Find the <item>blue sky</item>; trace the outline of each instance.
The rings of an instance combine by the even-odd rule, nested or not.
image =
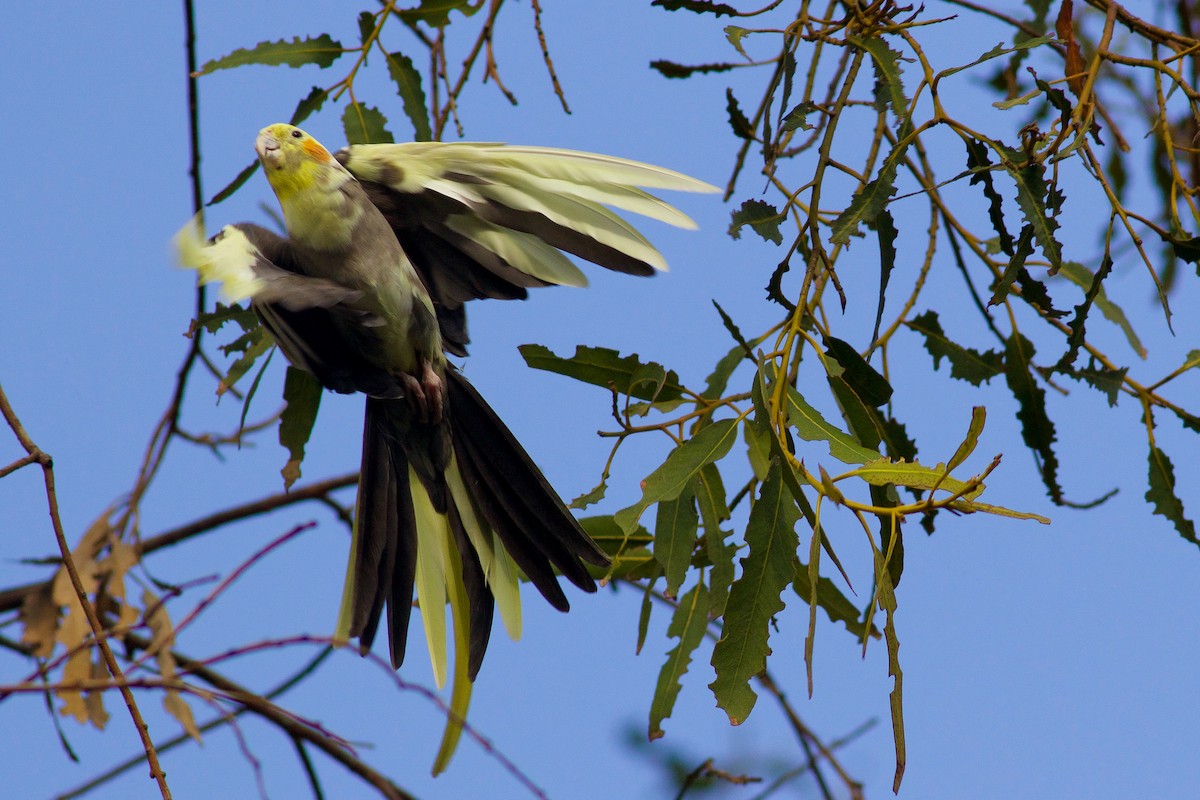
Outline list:
[[[929,461],[947,459],[966,429],[972,404],[987,403],[990,423],[969,468],[1004,453],[985,500],[1053,516],[1051,527],[978,517],[944,519],[932,539],[911,525],[899,615],[909,763],[900,797],[1189,796],[1200,777],[1195,596],[1200,556],[1145,504],[1145,434],[1128,397],[1114,410],[1084,391],[1050,399],[1069,496],[1084,501],[1119,486],[1115,499],[1087,513],[1050,506],[1014,422],[1015,405],[1000,385],[980,393],[929,369],[929,358],[911,334],[891,365],[905,417]],[[33,438],[53,456],[70,539],[131,486],[153,424],[168,401],[192,311],[192,275],[173,268],[166,242],[190,215],[182,13],[170,3],[77,10],[67,23],[54,5],[24,4],[10,9],[0,33],[0,73],[7,75],[1,192],[0,382]],[[671,198],[701,223],[696,234],[645,224],[673,270],[646,281],[589,271],[591,289],[543,291],[526,303],[484,303],[470,309],[474,345],[466,371],[568,499],[595,485],[608,447],[594,432],[611,426],[606,393],[525,368],[515,346],[534,341],[566,354],[578,343],[612,347],[663,362],[697,385],[730,344],[709,299],[714,298],[749,332],[773,321],[761,291],[780,253],[751,235],[735,243],[724,234],[730,209],[711,196]],[[546,5],[543,22],[573,114],[562,114],[541,66],[527,5],[513,5],[502,20],[498,66],[521,105],[512,109],[490,85],[470,87],[462,102],[466,138],[552,145],[605,152],[657,163],[724,185],[737,144],[724,122],[724,89],[755,85],[749,74],[672,83],[646,68],[652,58],[701,63],[734,57],[717,24],[626,3]],[[673,797],[646,760],[624,745],[626,728],[641,730],[665,650],[667,614],[655,613],[644,652],[634,655],[639,596],[625,591],[572,595],[571,615],[556,614],[528,591],[526,635],[516,644],[496,635],[476,686],[471,722],[552,798]],[[346,548],[345,532],[320,508],[305,506],[212,533],[156,560],[155,576],[168,581],[227,571],[272,538],[303,521],[322,523],[255,567],[197,622],[179,648],[200,656],[266,637],[330,633],[336,612]],[[367,760],[420,797],[529,797],[494,758],[467,740],[447,776],[427,776],[440,733],[440,715],[418,694],[397,692],[375,666],[342,652],[328,670],[286,698],[291,707],[359,743]],[[876,798],[890,792],[892,760],[883,647],[867,651],[822,619],[817,638],[814,698],[804,700],[805,607],[791,600],[772,639],[772,668],[809,726],[830,741],[874,717],[879,724],[841,752],[842,763]],[[0,709],[0,770],[13,797],[45,797],[73,786],[138,748],[130,721],[114,695],[103,734],[63,722],[82,764],[65,757],[39,698],[9,698]],[[286,117],[309,87],[341,77],[337,64],[328,71],[256,67],[214,74],[200,81],[205,190],[209,197],[252,159],[256,130]],[[177,442],[142,511],[141,530],[149,536],[212,510],[278,491],[285,454],[271,438],[223,457]],[[694,766],[714,755],[719,766],[761,772],[763,761],[797,765],[803,759],[779,710],[763,697],[747,724],[731,729],[705,685],[713,679],[703,649],[657,748],[678,748]],[[354,14],[332,14],[327,3],[200,3],[201,61],[262,40],[321,32],[355,41]],[[0,481],[0,586],[40,579],[47,571],[16,560],[55,552],[38,475],[26,469]],[[164,757],[175,796],[256,796],[255,775],[228,730]],[[1155,359],[1145,376],[1165,375],[1198,340],[1188,287],[1175,298],[1175,337],[1167,333],[1140,270],[1126,263],[1112,279]],[[348,472],[358,465],[361,400],[327,395],[305,466],[306,479]],[[255,721],[241,727],[271,797],[304,796],[305,784],[288,742]],[[601,513],[627,505],[669,444],[648,438],[622,450]],[[1175,461],[1183,503],[1195,514],[1194,441],[1164,418],[1156,435]],[[239,412],[197,379],[186,416],[193,430],[231,430]],[[230,666],[231,675],[261,689],[273,683],[308,654],[300,650],[248,657]],[[210,211],[210,225],[264,217],[257,204],[274,200],[258,175],[234,199]],[[944,66],[967,61],[1003,36],[950,22]],[[385,108],[398,138],[410,132],[377,65],[364,96]],[[316,757],[329,797],[367,796],[358,780]],[[873,317],[874,244],[861,247],[866,300],[847,309],[847,320]],[[153,797],[142,769],[93,796]],[[305,125],[332,148],[341,144],[339,106]],[[156,736],[174,734],[176,726],[145,694],[141,702]],[[0,650],[0,682],[25,676],[24,662]],[[402,675],[428,686],[429,669],[417,649]],[[0,431],[0,465],[20,455],[11,437]],[[282,371],[277,365],[259,397],[277,398]],[[857,534],[850,517],[833,515],[846,538]],[[743,180],[737,199],[757,196],[755,180]],[[1102,342],[1119,351],[1120,336],[1097,330]],[[802,780],[788,796],[816,793]],[[937,292],[956,288],[948,273]]]

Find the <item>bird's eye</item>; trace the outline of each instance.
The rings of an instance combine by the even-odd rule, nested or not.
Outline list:
[[[304,136],[303,132],[299,130],[294,130],[290,133],[293,138],[300,139]]]

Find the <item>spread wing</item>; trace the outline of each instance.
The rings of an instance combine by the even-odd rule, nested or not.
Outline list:
[[[370,198],[387,219],[422,278],[435,303],[446,349],[462,356],[468,341],[463,303],[478,298],[524,299],[528,288],[549,285],[586,286],[586,278],[566,253],[619,272],[645,276],[667,267],[661,254],[613,209],[638,214],[682,228],[695,228],[692,219],[644,189],[715,192],[717,187],[670,170],[624,159],[576,151],[485,143],[414,142],[401,144],[353,145],[334,155],[362,183]]]
[[[363,293],[324,279],[303,275],[292,255],[290,242],[261,226],[245,223],[225,226],[211,241],[205,241],[203,231],[192,222],[175,239],[181,265],[198,270],[201,283],[219,283],[226,302],[249,301],[292,365],[314,374],[325,387],[342,393],[361,392],[377,397],[400,397],[404,392],[393,376],[366,358],[365,354],[379,351],[377,332],[384,322],[357,304]]]

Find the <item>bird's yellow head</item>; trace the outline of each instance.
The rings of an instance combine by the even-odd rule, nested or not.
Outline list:
[[[307,191],[323,183],[331,170],[340,173],[340,166],[326,148],[304,131],[292,125],[278,123],[262,128],[256,140],[256,150],[270,184],[282,202],[298,193]]]

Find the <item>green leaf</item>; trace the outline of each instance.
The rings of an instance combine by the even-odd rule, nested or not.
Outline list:
[[[232,388],[249,370],[257,360],[274,346],[274,340],[264,327],[258,327],[248,331],[232,343],[221,348],[228,354],[234,352],[242,352],[241,356],[231,364],[226,374],[219,383],[216,394],[220,395]]]
[[[1184,539],[1200,547],[1200,541],[1197,537],[1194,523],[1185,516],[1183,505],[1176,492],[1176,482],[1173,465],[1167,456],[1159,447],[1151,445],[1149,456],[1149,487],[1144,498],[1153,505],[1154,512],[1168,519]]]
[[[482,1],[472,7],[470,0],[422,0],[417,7],[409,9],[398,9],[394,12],[406,21],[421,21],[435,28],[445,27],[449,21],[449,13],[455,9],[467,17],[473,16],[483,5]]]
[[[832,581],[824,577],[819,577],[817,589],[817,606],[824,610],[831,622],[843,624],[849,632],[861,641],[865,638],[867,629],[858,609],[837,587]],[[794,563],[793,588],[796,594],[805,604],[809,604],[812,591],[807,565],[798,560]],[[870,637],[877,638],[881,635],[873,625],[870,630]]]
[[[360,43],[365,45],[374,33],[376,29],[376,15],[366,11],[359,13],[357,20],[360,36]]]
[[[386,128],[387,120],[381,112],[374,108],[356,102],[348,104],[343,114],[342,121],[348,144],[365,144],[388,143],[394,142],[394,137]]]
[[[710,596],[705,583],[699,582],[679,600],[667,632],[668,636],[679,640],[678,644],[668,652],[666,661],[661,668],[650,708],[649,735],[650,740],[661,738],[664,734],[662,722],[670,716],[681,687],[680,681],[690,665],[692,654],[702,641],[707,628],[709,616]]]
[[[717,617],[724,613],[729,591],[734,579],[734,558],[737,549],[734,544],[726,541],[726,532],[721,529],[721,522],[730,517],[722,479],[715,464],[706,464],[692,481],[691,487],[696,497],[704,530],[705,554],[709,560],[710,616]]]
[[[875,570],[877,585],[877,601],[879,606],[886,614],[884,633],[888,653],[889,675],[894,678],[893,689],[889,695],[896,759],[893,792],[898,793],[905,768],[906,756],[902,695],[903,675],[898,658],[899,642],[894,619],[897,606],[894,588],[889,570],[883,562],[887,554],[875,551]]]
[[[1081,380],[1105,395],[1110,407],[1116,406],[1120,391],[1128,372],[1128,368],[1113,370],[1101,365],[1093,363],[1089,367],[1077,369],[1063,370],[1064,374],[1077,380]]]
[[[1017,168],[1006,161],[1006,167],[1017,183],[1017,203],[1036,240],[1050,264],[1052,270],[1058,270],[1062,266],[1061,246],[1055,238],[1055,232],[1059,226],[1057,219],[1049,212],[1061,202],[1053,187],[1047,185],[1044,178],[1045,170],[1041,164],[1029,163]]]
[[[951,472],[963,463],[974,452],[986,421],[986,408],[982,406],[972,407],[972,417],[966,437],[956,450],[945,468],[947,472]]]
[[[988,303],[989,307],[1003,302],[1010,293],[1012,285],[1025,270],[1025,263],[1033,253],[1034,230],[1029,224],[1023,226],[1015,247],[1003,272],[993,288],[993,293]]]
[[[1095,293],[1094,302],[1106,319],[1118,326],[1122,331],[1133,350],[1144,360],[1148,353],[1130,323],[1123,310],[1108,298],[1101,284]],[[1085,293],[1090,294],[1096,279],[1091,271],[1082,264],[1067,261],[1062,264],[1059,273],[1084,289]]]
[[[749,120],[742,111],[731,89],[727,89],[726,93],[727,109],[731,129],[736,136],[748,140],[755,140],[754,130]]]
[[[668,11],[685,10],[699,14],[711,13],[717,16],[735,16],[739,14],[736,9],[724,3],[716,3],[709,0],[653,0],[651,5],[663,8]]]
[[[981,141],[970,137],[963,139],[968,152],[967,163],[968,171],[973,172],[969,185],[981,184],[984,195],[989,205],[988,213],[993,229],[997,233],[999,246],[1003,252],[1011,256],[1014,252],[1013,241],[1004,221],[1002,198],[995,187],[991,172],[992,167],[987,148]]]
[[[798,538],[794,529],[799,516],[795,503],[783,483],[779,464],[776,460],[763,484],[759,498],[752,508],[746,531],[746,542],[750,553],[742,561],[742,575],[733,583],[725,611],[721,637],[714,648],[711,662],[717,677],[710,685],[718,705],[726,711],[733,725],[741,724],[751,712],[757,697],[748,682],[766,667],[766,659],[770,651],[768,640],[771,619],[786,607],[780,595],[793,580]]]
[[[1017,416],[1022,428],[1022,437],[1025,443],[1038,457],[1041,476],[1052,500],[1057,504],[1063,503],[1062,490],[1057,478],[1058,460],[1053,448],[1056,437],[1055,428],[1046,411],[1044,390],[1036,383],[1032,362],[1035,351],[1033,344],[1018,332],[1014,332],[1007,342],[1005,354],[1005,375],[1009,388],[1019,405]]]
[[[279,443],[289,450],[289,459],[281,472],[284,478],[286,488],[290,488],[301,475],[300,466],[305,454],[305,447],[309,439],[318,413],[322,390],[321,385],[314,376],[303,370],[289,366],[286,375],[283,395],[286,405],[281,415],[279,429]]]
[[[761,481],[765,479],[771,462],[772,455],[770,441],[771,432],[768,426],[748,423],[743,426],[743,437],[747,446],[748,458],[756,479]]]
[[[950,365],[951,377],[969,382],[977,386],[1001,373],[1004,368],[1003,354],[990,350],[983,353],[960,345],[950,340],[941,328],[937,313],[930,310],[905,323],[910,328],[925,337],[925,347],[933,358],[935,370],[939,368],[941,359],[946,358]]]
[[[973,499],[981,494],[985,487],[981,483],[967,492],[967,483],[948,476],[949,468],[941,463],[931,468],[918,463],[892,462],[884,458],[844,473],[838,478],[857,477],[874,486],[899,485],[923,491],[930,491],[936,489],[952,494],[961,494],[968,499]]]
[[[387,53],[387,64],[390,77],[395,84],[406,115],[414,126],[414,140],[419,141],[431,141],[432,133],[425,95],[420,74],[409,57],[399,52]]]
[[[249,180],[249,179],[260,166],[260,162],[256,159],[237,174],[234,179],[210,199],[205,205],[210,206],[220,203],[226,199]]]
[[[732,213],[728,235],[734,239],[739,239],[741,234],[741,228],[748,225],[762,238],[778,245],[782,244],[783,238],[778,226],[783,218],[780,212],[773,206],[761,200],[752,199],[744,201],[741,207]]]
[[[744,28],[730,25],[723,29],[727,39],[740,55],[748,61],[753,61],[745,50],[742,44],[742,39],[752,32]]]
[[[895,243],[898,235],[891,213],[885,208],[880,213],[877,219],[868,225],[876,232],[880,251],[880,281],[876,315],[872,336],[872,341],[876,341],[879,336],[885,305],[886,293],[891,274],[895,267],[896,253]]]
[[[596,578],[643,578],[654,574],[659,567],[649,549],[653,536],[640,524],[628,533],[617,524],[611,514],[579,518],[579,522],[589,536],[611,560],[611,566],[607,568],[589,566],[589,570]]]
[[[617,512],[613,517],[623,530],[630,532],[634,530],[643,512],[653,503],[678,497],[704,465],[722,458],[729,452],[736,437],[737,419],[724,419],[713,423],[674,449],[664,462],[642,481],[643,495],[639,502]]]
[[[299,101],[290,119],[289,124],[298,126],[305,120],[320,109],[329,95],[327,90],[319,87],[313,87],[308,95]]]
[[[650,62],[649,67],[657,71],[667,79],[685,79],[695,74],[704,74],[725,72],[733,69],[738,65],[727,63],[713,63],[694,65],[683,65],[671,61],[659,59]]]
[[[818,110],[816,105],[810,101],[805,101],[792,108],[783,118],[781,125],[781,131],[785,133],[798,129],[806,131],[811,130],[815,127],[807,121],[807,115]]]
[[[899,165],[909,145],[909,139],[901,139],[885,159],[878,176],[853,195],[849,205],[831,224],[830,241],[835,244],[848,244],[851,236],[858,235],[859,225],[864,222],[875,226],[895,191],[895,182]]]
[[[961,71],[967,70],[991,59],[1012,53],[1026,50],[1056,41],[1056,37],[1050,36],[1043,36],[1025,40],[1011,47],[1005,46],[1002,42],[973,61],[963,65],[944,70],[935,76],[935,82],[943,78]]]
[[[568,505],[569,508],[578,509],[583,509],[600,501],[605,497],[607,487],[606,482],[603,478],[600,483],[591,490],[574,498]]]
[[[788,406],[788,421],[802,439],[809,441],[823,441],[828,443],[830,455],[846,464],[863,464],[882,458],[881,454],[877,451],[863,446],[851,435],[828,422],[795,388],[787,386]]]
[[[655,362],[642,362],[637,355],[621,356],[616,350],[578,345],[574,355],[568,359],[558,356],[542,345],[526,344],[517,348],[529,367],[567,376],[586,383],[606,388],[614,387],[618,392],[645,400],[662,402],[680,399],[683,389],[675,370],[667,370]],[[646,376],[645,366],[651,366],[665,371],[665,378],[661,387],[639,381]]]
[[[835,360],[843,369],[841,377],[866,404],[877,407],[887,404],[893,393],[893,389],[885,378],[861,356],[853,346],[843,340],[828,335],[824,340],[826,348],[826,356]]]
[[[260,327],[260,321],[255,311],[251,308],[235,304],[228,305],[218,302],[212,312],[203,313],[196,322],[210,334],[214,334],[226,323],[232,321],[239,325],[243,332],[248,332]]]
[[[686,576],[696,544],[699,519],[694,494],[689,487],[684,489],[675,499],[659,501],[654,532],[654,557],[662,567],[666,582],[665,595],[670,598],[675,597]]]
[[[851,35],[846,38],[851,44],[864,50],[872,57],[876,78],[876,88],[878,100],[876,109],[882,111],[884,107],[890,106],[898,120],[908,119],[908,101],[904,93],[900,69],[900,54],[888,47],[886,42],[880,37],[863,38]]]
[[[208,62],[196,73],[197,77],[209,74],[219,70],[254,64],[273,66],[283,65],[295,68],[309,64],[315,64],[322,68],[328,68],[344,52],[340,42],[333,40],[327,33],[314,37],[295,37],[291,40],[264,41],[249,49],[239,49],[223,57]]]

